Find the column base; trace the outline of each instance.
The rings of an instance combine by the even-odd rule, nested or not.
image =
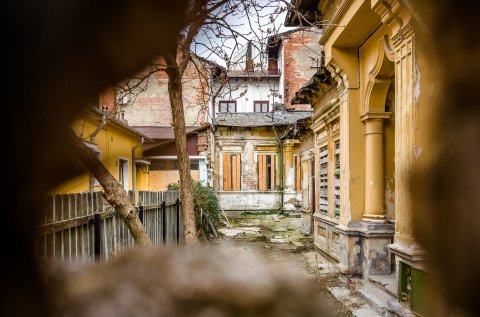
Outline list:
[[[362,218],[363,221],[374,222],[384,223],[388,223],[389,222],[387,217],[383,214],[364,214]]]
[[[338,225],[335,228],[339,235],[339,258],[341,271],[352,274],[360,274],[367,279],[369,275],[390,274],[392,269],[391,256],[387,246],[391,244],[394,234],[394,224],[384,220],[376,222],[369,221],[351,222],[348,226]]]

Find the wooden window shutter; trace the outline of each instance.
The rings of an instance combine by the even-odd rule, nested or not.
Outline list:
[[[223,191],[236,191],[241,189],[241,154],[223,153]]]
[[[276,169],[276,154],[258,154],[257,158],[258,170],[258,191],[274,190],[276,185],[275,173]]]
[[[258,159],[257,165],[258,163],[258,190],[261,191],[265,191],[266,189],[266,154],[258,154],[257,161]]]
[[[295,156],[295,189],[296,191],[300,191],[301,189],[301,181],[300,156]]]
[[[236,191],[241,189],[241,155],[239,154],[235,154],[231,156],[231,161],[232,169],[231,167],[232,173],[232,190]]]
[[[270,167],[269,171],[270,175],[270,190],[275,190],[276,188],[276,155],[272,154],[268,156],[270,156]]]
[[[231,185],[231,154],[224,154],[223,157],[223,190],[228,191],[232,190]]]

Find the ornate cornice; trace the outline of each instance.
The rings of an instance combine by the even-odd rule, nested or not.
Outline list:
[[[324,32],[319,42],[323,46],[330,38],[336,28],[337,28],[338,24],[345,14],[348,8],[354,0],[343,0],[339,5],[337,9],[333,15],[329,20],[327,24],[329,25],[324,29]]]
[[[410,20],[403,28],[399,29],[399,31],[393,36],[392,37],[392,42],[395,47],[399,45],[399,44],[403,42],[403,40],[409,38],[414,32],[414,27],[412,21]]]
[[[363,121],[375,119],[388,119],[391,115],[393,113],[389,112],[368,112],[366,113],[360,117],[361,121]]]

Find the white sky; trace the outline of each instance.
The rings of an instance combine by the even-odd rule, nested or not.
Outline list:
[[[213,32],[209,32],[211,37],[215,37],[214,44],[206,35],[202,30],[196,40],[198,44],[191,48],[199,55],[213,61],[225,67],[225,62],[222,57],[226,53],[231,56],[233,49],[236,53],[239,49],[238,44],[242,45],[246,43],[246,38],[264,43],[267,37],[272,34],[282,32],[291,29],[283,26],[287,10],[281,12],[280,8],[286,8],[285,2],[280,0],[275,1],[261,0],[246,0],[246,3],[255,3],[259,5],[248,8],[248,17],[245,10],[240,9],[227,17],[226,20],[229,26],[238,32],[243,34],[245,38],[241,36],[237,37],[237,41],[233,40],[228,40],[223,43]],[[232,0],[232,3],[238,2],[242,0]],[[227,32],[226,27],[221,30]],[[212,48],[216,52],[212,53]]]

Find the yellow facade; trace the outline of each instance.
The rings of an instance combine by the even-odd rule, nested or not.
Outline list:
[[[311,207],[304,201],[305,208],[314,210],[314,242],[317,247],[339,261],[339,268],[345,273],[361,274],[365,277],[382,274],[390,274],[392,266],[400,284],[401,267],[408,266],[417,271],[428,271],[426,254],[414,236],[413,223],[414,210],[409,187],[410,173],[431,155],[427,135],[432,123],[428,119],[434,108],[431,94],[433,78],[427,56],[418,43],[412,15],[399,1],[337,0],[332,5],[330,1],[320,1],[318,8],[324,20],[328,21],[320,41],[325,53],[324,68],[331,80],[331,87],[319,87],[317,95],[310,99],[314,109],[311,128],[313,132],[315,172],[315,206]],[[332,167],[339,153],[339,180]],[[340,194],[340,214],[335,213],[337,189]],[[310,175],[304,175],[303,183],[307,186]],[[305,158],[303,167],[307,169],[310,165]],[[399,299],[403,296],[399,285]],[[339,191],[334,183],[339,183]],[[393,255],[395,263],[390,263]]]
[[[177,170],[166,170],[162,171],[149,171],[149,182],[148,191],[166,191],[169,184],[178,182],[180,178],[179,171]],[[200,172],[197,170],[191,170],[192,180],[196,181],[200,181]]]
[[[135,172],[135,182],[136,191],[148,190],[148,165],[143,161],[137,162],[135,170],[132,167],[134,159],[132,156],[132,150],[137,146],[135,150],[135,157],[137,160],[143,158],[143,153],[142,146],[138,146],[141,142],[142,138],[141,134],[116,120],[108,119],[102,125],[102,115],[97,111],[92,110],[86,113],[74,122],[72,128],[76,135],[83,139],[88,146],[94,149],[105,166],[114,177],[119,181],[120,167],[123,161],[124,167],[124,185],[126,190],[133,190],[132,176]],[[89,173],[85,173],[67,181],[55,189],[51,194],[68,194],[102,190],[101,186],[93,180]],[[92,134],[97,131],[96,135]]]

